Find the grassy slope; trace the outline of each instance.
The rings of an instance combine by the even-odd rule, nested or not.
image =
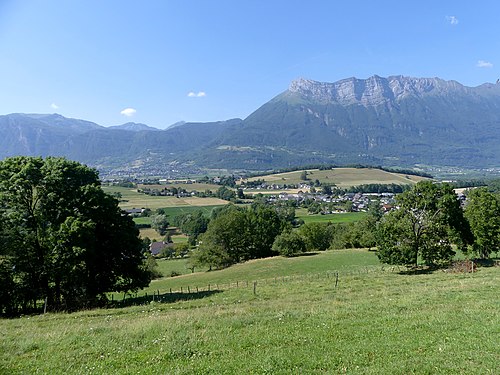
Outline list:
[[[334,184],[342,188],[359,185],[376,183],[383,184],[413,184],[426,178],[422,177],[388,172],[377,169],[365,168],[360,169],[356,168],[335,168],[328,170],[308,170],[308,179],[314,181],[317,179],[321,182]],[[262,179],[270,183],[285,184],[296,184],[303,181],[300,178],[302,171],[289,172],[251,178],[248,180],[255,180]]]
[[[11,374],[39,373],[94,374],[305,374],[347,373],[356,374],[498,374],[500,345],[500,305],[498,297],[499,268],[484,268],[472,275],[440,273],[408,276],[387,272],[349,274],[348,258],[354,266],[373,261],[373,254],[359,251],[325,252],[316,256],[280,260],[273,258],[270,262],[283,262],[278,266],[269,267],[268,272],[308,272],[326,263],[335,268],[345,267],[336,289],[332,278],[299,278],[281,282],[259,283],[255,296],[251,287],[225,290],[203,297],[169,303],[151,303],[145,306],[87,311],[71,314],[52,314],[0,321],[0,373]],[[265,261],[246,263],[222,272],[236,273],[239,266],[251,278],[258,269],[267,268]],[[214,275],[218,272],[190,276]]]

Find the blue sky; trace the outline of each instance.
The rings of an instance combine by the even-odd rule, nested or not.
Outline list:
[[[472,86],[500,79],[500,1],[419,1],[247,0],[135,0],[0,0],[0,114],[17,112],[32,113],[59,113],[67,117],[82,118],[107,126],[132,121],[162,128],[178,121],[214,121],[247,116],[260,106],[286,89],[292,80],[301,77],[330,83],[348,77],[366,78],[376,74],[381,76],[402,75],[418,77],[439,77]]]

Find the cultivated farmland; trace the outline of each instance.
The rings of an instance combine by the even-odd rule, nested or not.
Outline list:
[[[173,207],[191,207],[214,206],[218,206],[227,204],[227,201],[216,198],[185,197],[179,198],[171,196],[151,196],[137,192],[137,188],[127,188],[114,186],[110,187],[104,186],[103,190],[108,193],[116,192],[121,194],[122,198],[121,197],[120,207],[124,209],[137,208],[149,208],[153,210],[158,208]]]
[[[335,168],[326,170],[311,169],[307,171],[307,178],[313,181],[318,180],[322,183],[333,184],[341,188],[345,188],[353,186],[368,184],[394,184],[403,185],[416,183],[427,178],[418,176],[389,172],[373,168]],[[274,174],[250,178],[249,181],[262,180],[272,184],[297,184],[304,181],[301,178],[302,170],[297,171]]]

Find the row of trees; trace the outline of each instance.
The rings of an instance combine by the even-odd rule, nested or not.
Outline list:
[[[106,293],[112,291],[126,292],[147,286],[152,276],[146,263],[147,251],[139,237],[132,219],[119,208],[117,199],[103,192],[96,171],[78,163],[59,158],[14,157],[0,161],[0,286],[0,313],[14,314],[20,311],[35,309],[40,301],[47,301],[48,309],[65,309],[69,310],[99,305],[106,302]]]
[[[415,267],[421,264],[432,266],[445,264],[453,258],[456,249],[475,257],[488,257],[500,248],[500,199],[483,187],[469,192],[465,211],[450,185],[423,181],[396,197],[397,209],[383,216],[378,204],[372,204],[368,215],[359,222],[342,224],[320,223],[307,223],[294,230],[294,208],[285,205],[267,206],[255,203],[251,209],[242,209],[231,206],[219,212],[208,225],[206,234],[200,236],[200,245],[193,255],[194,263],[218,267],[224,267],[240,261],[279,254],[289,256],[305,251],[319,251],[331,248],[377,248],[377,254],[382,262]]]

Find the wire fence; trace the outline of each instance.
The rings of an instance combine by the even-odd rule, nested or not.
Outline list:
[[[394,266],[386,267],[374,266],[359,268],[355,270],[330,270],[317,273],[312,273],[292,275],[287,275],[251,280],[247,280],[233,281],[221,283],[216,282],[203,285],[193,285],[181,286],[176,288],[162,289],[157,289],[156,291],[131,294],[124,294],[120,300],[115,300],[112,295],[112,302],[121,305],[144,304],[155,302],[173,302],[183,300],[196,299],[201,298],[227,290],[244,288],[253,290],[253,294],[257,295],[257,290],[258,286],[269,286],[302,281],[309,281],[330,279],[334,283],[334,287],[337,288],[343,279],[347,277],[358,276],[371,273],[392,273],[405,271],[406,267]]]

